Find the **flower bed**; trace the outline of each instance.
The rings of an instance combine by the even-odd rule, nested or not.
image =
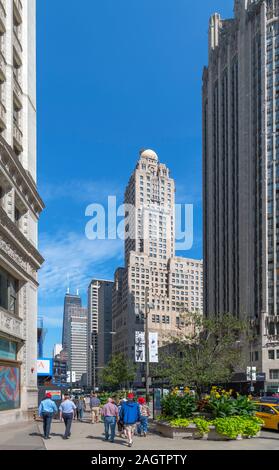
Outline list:
[[[163,413],[161,417],[157,419],[156,426],[156,430],[164,436],[173,438],[194,439],[223,440],[233,440],[237,439],[257,437],[264,422],[255,416],[255,408],[253,403],[248,397],[238,395],[232,398],[232,391],[219,390],[213,386],[210,395],[200,400],[187,388],[182,392],[176,389],[164,398],[162,402],[162,409]]]

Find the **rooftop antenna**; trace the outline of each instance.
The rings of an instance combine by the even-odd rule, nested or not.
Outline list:
[[[77,294],[75,295],[79,296],[79,289],[77,289]]]
[[[67,290],[67,294],[70,294],[70,286],[69,277],[69,273],[67,273],[67,286],[68,284]]]

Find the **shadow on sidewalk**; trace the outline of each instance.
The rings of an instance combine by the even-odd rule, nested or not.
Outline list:
[[[97,440],[104,442],[110,443],[109,439],[107,442],[103,437],[99,436],[92,436],[90,435],[85,437],[88,439]],[[127,441],[116,439],[115,439],[113,444],[118,444],[123,446],[127,445]]]

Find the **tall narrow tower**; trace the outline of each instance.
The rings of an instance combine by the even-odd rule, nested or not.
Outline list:
[[[135,169],[130,178],[125,194],[126,215],[125,268],[116,270],[113,292],[113,329],[116,333],[113,337],[113,353],[123,353],[131,359],[135,361],[135,333],[144,329],[145,304],[145,297],[146,291],[151,309],[148,321],[148,325],[150,333],[158,333],[159,346],[170,337],[176,335],[181,324],[181,314],[187,311],[197,310],[202,311],[202,262],[175,256],[175,184],[166,165],[160,162],[156,153],[152,150],[145,150],[140,152],[140,156]]]
[[[265,389],[279,391],[279,217],[278,181],[279,173],[279,0],[235,0],[235,17],[224,21],[217,13],[211,17],[209,31],[209,63],[203,74],[203,176],[204,198],[204,252],[205,274],[205,314],[209,316],[230,312],[241,318],[249,319],[257,339],[252,346],[252,351],[247,351],[247,365],[252,365],[266,374]]]

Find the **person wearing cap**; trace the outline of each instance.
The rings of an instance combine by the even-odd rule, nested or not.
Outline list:
[[[50,432],[52,419],[54,414],[58,412],[58,411],[57,407],[55,403],[52,399],[52,397],[51,393],[46,393],[45,398],[41,401],[38,412],[39,416],[43,418],[43,426],[44,438],[46,439],[50,439],[50,435],[49,437]]]
[[[60,412],[60,418],[61,422],[63,417],[65,427],[65,433],[63,437],[63,439],[69,439],[71,435],[71,428],[72,422],[76,412],[76,406],[70,398],[69,394],[65,392],[64,396],[64,400],[61,404],[59,408]]]
[[[145,438],[146,437],[148,429],[148,418],[150,415],[150,411],[148,406],[144,397],[140,397],[138,398],[138,402],[140,409],[140,421],[137,428],[138,435],[142,436],[142,432]]]
[[[130,392],[127,396],[128,400],[122,404],[119,419],[123,422],[124,426],[125,433],[127,436],[129,441],[127,446],[131,447],[133,443],[133,438],[135,431],[136,427],[136,423],[140,421],[141,416],[140,415],[140,408],[138,403],[134,402],[134,394]]]

